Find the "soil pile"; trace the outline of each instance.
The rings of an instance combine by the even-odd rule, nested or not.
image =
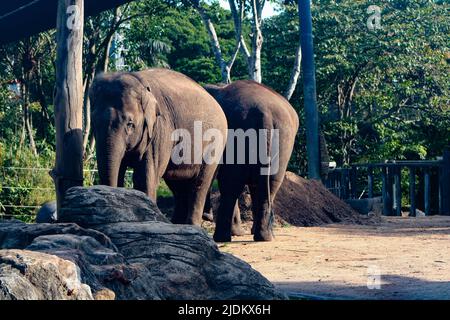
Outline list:
[[[291,172],[287,172],[282,185],[274,201],[274,213],[283,221],[295,226],[316,226],[325,224],[336,223],[361,224],[375,221],[373,219],[363,216],[354,210],[347,204],[332,193],[319,181],[311,180],[307,180]]]

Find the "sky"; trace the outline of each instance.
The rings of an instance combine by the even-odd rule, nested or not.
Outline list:
[[[262,13],[263,18],[267,18],[277,14],[276,12],[273,4],[267,1],[266,2],[266,3],[263,10],[263,15]],[[228,0],[219,0],[221,6],[226,9],[229,10],[229,7]]]

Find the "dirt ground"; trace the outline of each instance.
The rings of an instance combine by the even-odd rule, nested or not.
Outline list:
[[[275,229],[276,240],[272,242],[260,243],[253,242],[250,234],[243,237],[235,237],[232,243],[220,245],[221,250],[235,255],[246,261],[291,297],[303,297],[314,299],[450,299],[450,217],[441,217],[435,216],[419,218],[384,218],[381,223],[374,225],[347,225],[335,224],[318,227],[303,228],[297,227],[280,227]],[[246,224],[247,232],[251,224]]]

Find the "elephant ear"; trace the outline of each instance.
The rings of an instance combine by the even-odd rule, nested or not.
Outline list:
[[[151,90],[149,86],[145,86],[143,90],[141,103],[143,110],[144,122],[144,126],[148,136],[148,141],[152,140],[154,128],[157,116],[157,101],[153,94],[152,94]]]

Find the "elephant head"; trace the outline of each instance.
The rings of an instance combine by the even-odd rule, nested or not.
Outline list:
[[[120,168],[122,161],[126,155],[133,155],[141,159],[152,136],[157,112],[157,102],[149,86],[136,76],[131,73],[100,74],[94,81],[90,91],[90,96],[92,115],[92,127],[96,141],[97,160],[100,180],[101,184],[117,187]]]

